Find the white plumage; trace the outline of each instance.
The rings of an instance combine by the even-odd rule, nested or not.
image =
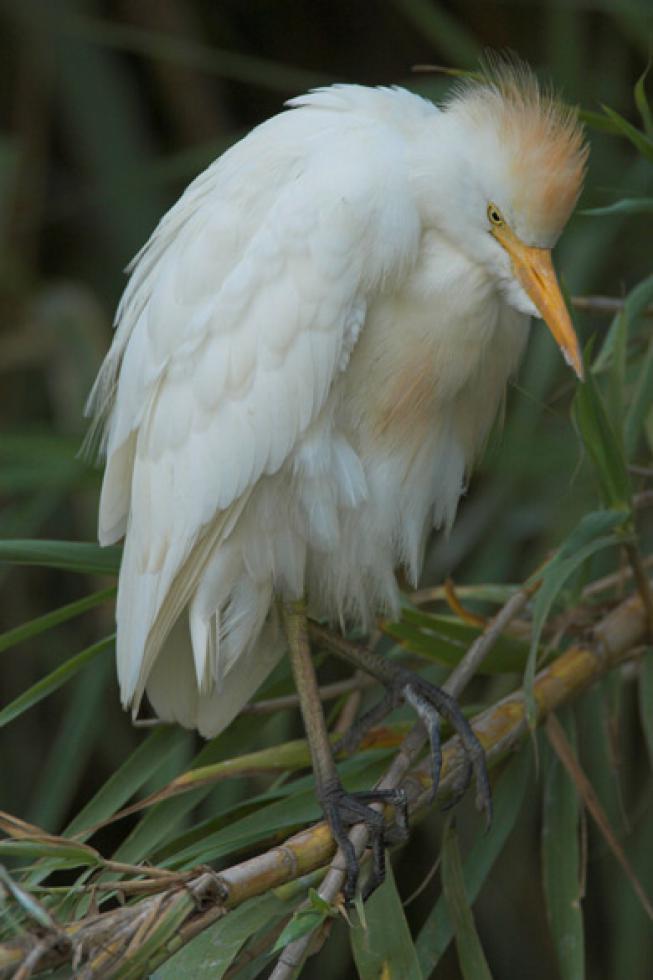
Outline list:
[[[376,614],[398,612],[397,565],[403,565],[415,582],[430,528],[452,524],[467,473],[487,434],[526,343],[529,315],[538,312],[515,276],[507,250],[487,232],[487,202],[496,201],[519,238],[532,245],[551,245],[572,206],[563,207],[556,227],[537,227],[537,208],[512,207],[532,176],[514,171],[515,144],[497,130],[512,82],[506,78],[459,91],[444,111],[405,91],[339,85],[291,101],[292,108],[255,129],[198,177],[164,218],[130,268],[131,278],[118,310],[115,338],[92,393],[91,406],[105,426],[106,468],[100,505],[99,536],[103,545],[125,538],[117,608],[117,657],[122,700],[136,712],[145,689],[157,714],[212,736],[229,722],[273,668],[284,648],[275,628],[274,599],[306,597],[315,615],[368,626]],[[537,112],[551,116],[551,140],[568,125],[540,99]],[[512,99],[536,100],[515,83]],[[495,110],[474,116],[480,98]]]

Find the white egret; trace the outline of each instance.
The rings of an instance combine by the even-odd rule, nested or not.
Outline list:
[[[578,344],[554,274],[550,253],[579,195],[587,155],[576,114],[542,92],[526,67],[503,64],[487,69],[482,80],[457,84],[441,108],[403,89],[337,85],[290,100],[288,109],[254,129],[192,183],[130,266],[131,277],[118,310],[116,335],[92,393],[91,406],[105,432],[106,467],[100,503],[99,538],[103,545],[125,538],[117,606],[117,664],[123,703],[137,713],[144,691],[158,717],[213,736],[232,720],[289,646],[314,759],[320,798],[337,840],[346,847],[346,826],[366,818],[382,845],[378,817],[365,804],[377,796],[351,797],[341,789],[328,747],[300,600],[316,618],[367,628],[377,615],[398,615],[397,567],[416,582],[430,529],[451,526],[467,474],[481,449],[526,344],[530,317],[541,315],[578,377],[583,374]],[[359,662],[393,686],[384,707],[405,696],[428,724],[437,761],[437,711],[451,717],[469,751],[487,807],[485,774],[471,730],[439,691],[362,653]],[[288,643],[278,625],[277,606],[285,608]],[[349,894],[357,871],[350,864]]]

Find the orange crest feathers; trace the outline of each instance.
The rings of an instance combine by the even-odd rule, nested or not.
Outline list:
[[[485,56],[479,77],[457,85],[448,103],[469,115],[479,126],[491,123],[500,144],[506,148],[510,163],[510,173],[515,186],[514,206],[527,216],[530,224],[546,235],[556,236],[565,224],[580,194],[586,170],[588,151],[583,126],[579,121],[577,109],[561,102],[551,90],[542,90],[535,75],[525,63],[516,57],[503,57],[490,53]]]

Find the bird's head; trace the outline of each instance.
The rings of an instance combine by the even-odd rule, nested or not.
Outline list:
[[[551,94],[541,90],[534,75],[521,63],[500,63],[486,65],[481,79],[456,87],[440,116],[441,132],[451,147],[442,181],[448,198],[444,210],[439,209],[438,222],[445,221],[447,233],[492,275],[511,306],[525,313],[543,317],[567,360],[580,378],[583,372],[579,345],[553,269],[551,251],[571,213],[582,188],[588,151],[576,111],[563,105]]]

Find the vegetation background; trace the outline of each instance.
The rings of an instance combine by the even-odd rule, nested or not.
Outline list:
[[[113,631],[113,580],[94,551],[77,564],[87,571],[47,567],[42,548],[36,565],[17,540],[93,541],[100,474],[76,455],[85,430],[83,403],[110,338],[112,315],[125,281],[121,271],[189,180],[235,140],[298,92],[333,81],[404,85],[437,99],[450,80],[410,71],[424,62],[474,70],[483,47],[515,49],[571,101],[588,110],[592,150],[586,192],[555,254],[567,289],[573,295],[638,296],[651,303],[652,121],[640,79],[649,58],[653,21],[649,0],[449,0],[373,0],[356,3],[337,0],[1,0],[0,9],[0,532],[10,562],[0,565],[0,808],[58,835],[101,790],[108,812],[159,789],[188,767],[203,746],[191,733],[135,730],[119,705],[110,640],[94,646]],[[496,978],[646,978],[653,958],[652,924],[603,836],[586,824],[572,784],[556,788],[555,762],[544,741],[512,833],[475,903],[475,919],[489,965]],[[521,583],[597,504],[596,478],[569,414],[575,383],[541,323],[535,323],[525,365],[510,393],[504,430],[491,443],[448,540],[435,537],[428,553],[424,583]],[[591,779],[644,888],[653,895],[652,788],[645,738],[653,706],[643,699],[643,721],[638,720],[638,670],[626,668],[596,684],[564,719]],[[246,801],[271,789],[269,776],[225,782],[181,806],[150,809],[145,827],[139,815],[109,825],[91,839],[104,856],[162,860],[199,841],[246,814]],[[592,310],[576,316],[583,342],[594,336],[596,352],[611,337],[596,373],[616,432],[638,397],[637,430],[627,442],[633,489],[642,491],[650,474],[650,317],[638,315],[622,327]],[[571,808],[572,829],[556,860],[579,868],[574,934],[582,952],[566,957],[550,893],[545,896],[551,793],[560,792]],[[265,721],[247,714],[203,758],[212,762],[302,735],[296,711],[283,711]],[[400,896],[409,897],[437,860],[443,818],[428,816],[393,862]],[[314,973],[324,980],[354,975],[347,926],[339,922]],[[585,562],[564,605],[574,606],[583,584],[618,567],[621,551],[613,546]],[[439,894],[437,876],[405,910],[411,930],[417,937]],[[488,704],[521,682],[515,673],[487,680],[471,690],[478,704]],[[61,903],[62,892],[37,891],[43,879],[28,870],[36,894],[64,919],[81,910]],[[452,943],[432,975],[442,979],[467,975]],[[459,820],[464,855],[481,828],[468,805]],[[73,603],[76,616],[55,624],[37,618]],[[644,511],[638,522],[640,550],[650,551],[650,524]],[[605,104],[638,128],[642,141],[600,109]],[[329,660],[321,673],[326,681],[347,675]],[[47,883],[63,887],[76,877],[60,869]],[[6,899],[4,926],[21,916]],[[197,846],[190,863],[218,856]],[[20,874],[10,843],[4,842],[7,863]],[[274,692],[291,689],[281,674]]]

